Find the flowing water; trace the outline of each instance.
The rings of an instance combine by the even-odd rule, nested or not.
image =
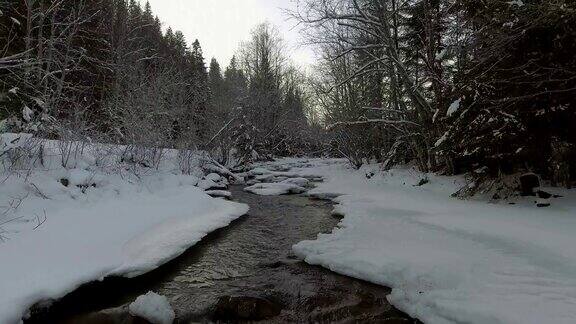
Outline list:
[[[127,314],[125,305],[140,295],[152,290],[168,297],[177,314],[177,323],[206,322],[239,322],[255,320],[270,322],[350,322],[415,323],[413,319],[390,306],[386,299],[389,289],[362,281],[338,275],[322,268],[308,265],[296,259],[291,250],[291,246],[300,241],[315,238],[318,233],[329,232],[338,224],[338,220],[330,215],[331,202],[313,200],[300,196],[261,197],[243,192],[240,187],[233,187],[234,200],[250,204],[250,213],[225,228],[211,234],[181,257],[153,272],[135,279],[110,278],[101,283],[88,284],[46,309],[36,309],[27,323],[142,323]]]

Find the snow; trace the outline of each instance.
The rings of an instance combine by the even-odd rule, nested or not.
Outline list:
[[[212,173],[205,176],[206,181],[207,180],[211,180],[215,182],[217,182],[221,181],[222,177],[218,174],[216,173]]]
[[[445,132],[447,133],[444,133],[442,137],[438,139],[436,143],[435,142],[435,147],[439,147],[441,145],[447,140],[449,135],[449,131]]]
[[[227,179],[215,173],[211,173],[206,176],[201,180],[198,182],[197,186],[205,190],[213,190],[211,191],[222,189],[227,189],[229,183]]]
[[[138,297],[134,302],[129,305],[129,310],[130,314],[147,320],[152,324],[172,324],[175,318],[175,313],[169,303],[168,299],[164,296],[159,295],[153,292],[149,292],[146,294]]]
[[[462,201],[449,196],[467,183],[460,177],[442,177],[431,174],[422,174],[406,167],[383,172],[376,166],[368,166],[358,171],[348,168],[343,161],[332,163],[318,160],[300,161],[289,159],[275,163],[292,165],[294,173],[322,175],[325,181],[307,195],[333,195],[337,193],[335,213],[346,216],[331,234],[319,234],[316,240],[301,242],[293,247],[295,253],[308,263],[322,266],[339,273],[391,287],[393,292],[387,297],[393,305],[426,323],[438,324],[451,323],[576,323],[576,212],[576,191],[550,188],[544,190],[564,196],[552,201],[552,207],[538,209],[529,198],[518,198],[515,205],[491,203],[479,199]],[[431,181],[427,184],[415,186],[425,176]],[[364,176],[369,172],[375,172],[375,176],[369,179]]]
[[[450,117],[460,109],[461,101],[461,99],[457,99],[459,100],[454,101],[449,107],[447,111],[447,116]]]
[[[26,146],[32,139],[32,134],[3,134],[0,138],[0,153],[7,152],[9,150]]]
[[[506,3],[512,6],[517,5],[515,6],[522,7],[524,6],[524,2],[521,0],[513,0]]]
[[[228,191],[222,190],[207,190],[209,191],[205,191],[205,193],[212,197],[218,197],[222,198],[231,199],[232,197],[232,193]]]
[[[64,168],[60,148],[64,146],[55,141],[39,141],[26,134],[1,134],[0,139],[0,246],[0,323],[17,323],[35,303],[61,298],[85,283],[111,276],[134,277],[148,272],[177,257],[212,231],[225,226],[248,211],[247,205],[212,198],[196,185],[203,172],[195,167],[191,175],[180,172],[177,152],[168,149],[158,168],[147,168],[123,162],[115,152],[124,152],[126,148],[95,145],[84,147],[82,154],[73,154]],[[30,160],[22,158],[21,152],[32,152]]]
[[[442,60],[447,56],[448,52],[448,48],[445,48],[443,49],[439,52],[436,54],[436,60]]]
[[[215,189],[213,190],[220,189],[225,189],[228,187],[224,184],[219,182],[216,182],[210,179],[202,179],[204,180],[200,180],[197,185],[198,187],[203,189],[206,190]]]
[[[248,186],[244,190],[254,194],[266,196],[272,196],[292,194],[298,194],[306,192],[310,186],[311,181],[322,181],[322,177],[312,174],[305,174],[290,172],[291,165],[286,165],[271,163],[262,163],[246,173],[246,176],[251,179],[247,181]],[[302,166],[300,163],[296,162],[296,165]]]
[[[309,186],[310,182],[309,180],[305,178],[298,177],[296,178],[289,178],[285,180],[281,181],[281,183],[290,184],[297,185],[295,186],[305,187]]]
[[[269,174],[273,172],[265,168],[261,167],[258,167],[253,169],[248,172],[249,175],[260,175]]]
[[[254,178],[255,182],[278,182],[283,181],[287,179],[287,177],[283,176],[278,176],[274,174],[266,174],[264,175],[259,175]]]
[[[244,188],[244,191],[263,196],[273,196],[291,194],[297,194],[302,193],[306,191],[306,189],[302,187],[295,184],[287,183],[259,183],[248,187]]]

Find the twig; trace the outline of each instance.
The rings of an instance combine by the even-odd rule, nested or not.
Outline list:
[[[42,193],[38,187],[33,183],[30,184],[36,189],[37,194],[41,196],[43,199],[47,200],[51,199],[49,197]]]
[[[44,218],[41,220],[39,216],[37,214],[36,217],[38,223],[34,228],[33,230],[35,230],[39,228],[41,226],[47,221],[47,217],[46,210],[44,210],[44,215],[43,213]]]

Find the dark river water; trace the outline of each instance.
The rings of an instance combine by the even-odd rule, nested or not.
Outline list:
[[[138,296],[151,290],[168,297],[177,315],[177,323],[208,322],[245,322],[255,320],[270,322],[348,322],[415,323],[413,319],[390,306],[386,299],[389,289],[335,274],[322,268],[308,265],[296,259],[292,253],[291,246],[300,241],[315,238],[318,233],[329,232],[338,224],[338,220],[330,215],[331,202],[312,200],[302,196],[261,197],[243,192],[240,187],[233,187],[234,200],[250,204],[250,213],[225,228],[212,233],[182,256],[157,270],[135,279],[109,278],[103,282],[86,285],[47,308],[33,310],[33,316],[25,323],[143,323],[127,314],[125,306]]]

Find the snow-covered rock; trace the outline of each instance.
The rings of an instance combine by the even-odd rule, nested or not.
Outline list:
[[[273,172],[265,168],[259,167],[257,167],[247,172],[247,174],[252,176],[263,175],[272,173]]]
[[[166,297],[157,294],[153,292],[149,292],[146,294],[138,297],[134,302],[129,305],[129,311],[131,315],[145,319],[153,324],[172,324],[175,319],[175,313]]]
[[[227,185],[221,182],[216,182],[212,180],[208,179],[203,179],[198,182],[197,186],[202,189],[207,190],[218,190],[227,189]]]
[[[223,190],[227,189],[230,183],[229,182],[227,178],[219,175],[220,174],[215,173],[211,173],[207,175],[204,178],[198,182],[197,186],[202,189],[207,190]]]
[[[205,193],[212,197],[219,198],[231,199],[232,198],[232,194],[230,191],[220,190],[209,190],[205,192]]]
[[[215,173],[211,173],[205,176],[206,181],[207,180],[210,180],[215,182],[219,182],[223,179],[222,178],[219,174]]]
[[[251,186],[259,183],[261,182],[255,179],[252,179],[247,181],[244,183],[248,186]]]
[[[256,176],[254,179],[259,182],[279,182],[288,179],[287,177],[283,176],[278,176],[272,173],[269,174],[261,175]]]
[[[301,187],[305,187],[310,186],[310,182],[321,182],[324,180],[321,176],[313,174],[301,174],[297,172],[287,171],[292,169],[292,167],[285,167],[273,164],[273,163],[269,162],[263,167],[256,167],[248,172],[247,175],[249,179],[246,183],[250,185],[261,183],[276,183],[295,184]],[[297,166],[302,166],[301,164],[297,164]],[[279,170],[281,171],[274,171]]]
[[[306,189],[300,186],[294,184],[286,183],[260,183],[244,188],[244,191],[259,195],[266,196],[273,196],[291,194],[298,194],[302,193],[306,191]]]
[[[280,182],[283,183],[296,185],[302,187],[306,187],[310,185],[310,181],[308,179],[300,177],[296,178],[289,178],[282,181]]]

